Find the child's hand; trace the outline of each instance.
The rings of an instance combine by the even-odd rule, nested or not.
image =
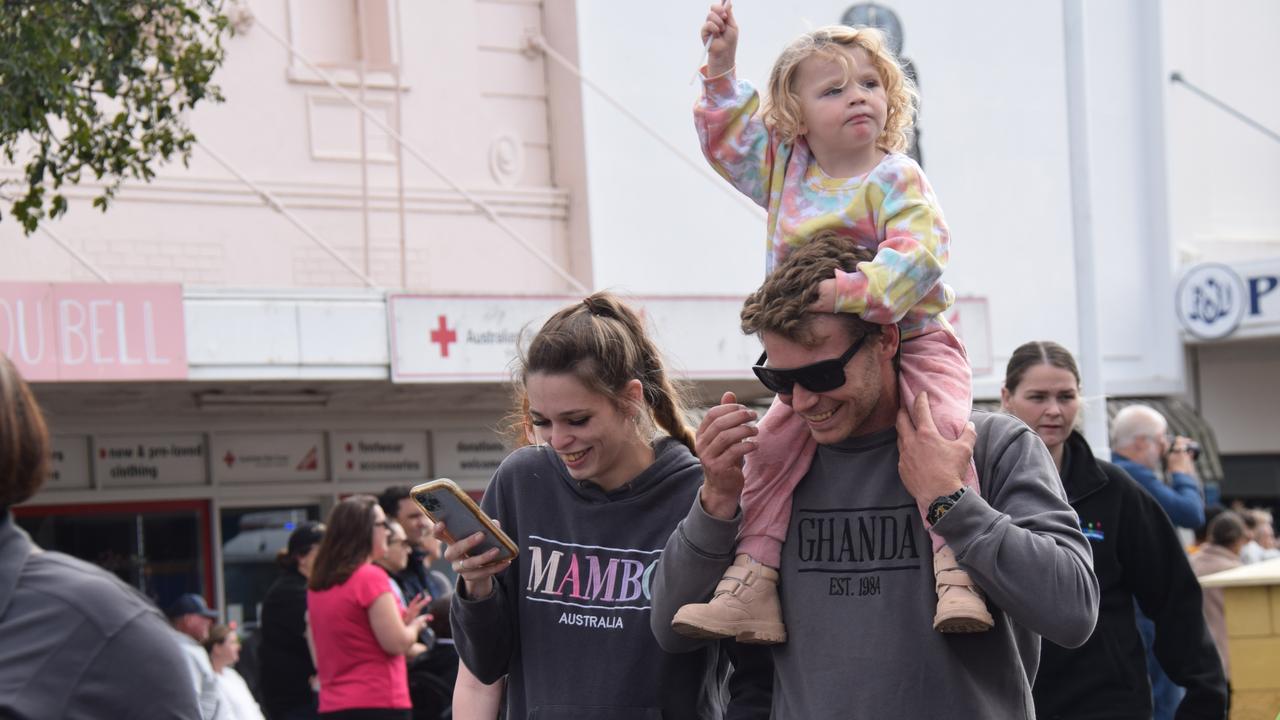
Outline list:
[[[819,290],[818,299],[811,304],[808,309],[812,312],[831,313],[836,312],[836,282],[834,278],[823,280],[819,283]]]
[[[708,49],[707,72],[710,77],[721,75],[733,69],[736,59],[736,48],[738,37],[738,27],[731,7],[726,7],[726,3],[717,3],[711,6],[700,34],[704,43],[711,39]]]

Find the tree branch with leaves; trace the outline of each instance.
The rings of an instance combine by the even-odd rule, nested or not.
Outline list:
[[[92,203],[103,211],[126,179],[151,180],[158,165],[176,156],[186,164],[196,139],[188,124],[188,112],[200,103],[222,102],[222,95],[211,79],[224,58],[223,41],[231,31],[220,0],[3,0],[0,4],[0,152],[10,166],[22,166],[22,178],[0,177],[0,199],[29,235],[43,220],[61,216],[69,209],[62,189],[90,176],[105,187]]]

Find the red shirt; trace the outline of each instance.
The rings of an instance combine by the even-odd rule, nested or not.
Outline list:
[[[412,708],[408,691],[405,659],[403,655],[388,655],[379,645],[369,621],[368,609],[379,596],[390,593],[388,574],[367,562],[358,568],[345,583],[320,591],[308,590],[308,609],[317,658],[317,669],[320,686],[319,711],[323,713],[359,708],[382,708],[405,709]]]

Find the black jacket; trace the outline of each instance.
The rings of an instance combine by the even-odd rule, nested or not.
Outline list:
[[[259,685],[262,695],[262,706],[269,716],[278,716],[292,709],[315,706],[316,697],[310,686],[310,677],[316,673],[305,637],[307,604],[307,580],[295,570],[288,571],[274,582],[264,598],[261,613],[261,644],[259,650],[260,678]]]
[[[1134,601],[1157,625],[1155,654],[1166,674],[1187,691],[1176,718],[1226,718],[1227,686],[1222,667],[1204,621],[1200,588],[1169,518],[1152,497],[1120,467],[1095,458],[1083,436],[1073,432],[1065,446],[1062,479],[1069,501],[1079,515],[1082,530],[1091,543],[1101,594],[1097,629],[1084,645],[1071,651],[1044,640],[1040,668],[1033,690],[1037,717],[1046,720],[1058,718],[1150,718],[1152,707],[1145,652],[1135,621]]]

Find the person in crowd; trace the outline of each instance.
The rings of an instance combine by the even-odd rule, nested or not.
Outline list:
[[[430,624],[406,655],[408,663],[410,696],[415,720],[436,720],[449,709],[456,673],[456,656],[451,647],[441,648],[439,638],[435,637],[430,628],[435,622],[434,615],[428,614]],[[410,560],[410,549],[406,533],[398,522],[389,519],[391,530],[387,553],[375,563],[388,574],[391,587],[402,604],[407,605],[407,601],[396,579],[405,577],[405,569]],[[445,668],[446,674],[438,674],[439,668],[428,663],[428,654],[440,657],[453,656],[453,668]],[[427,595],[429,609],[434,600]]]
[[[840,238],[820,237],[795,250],[746,302],[741,313],[742,331],[759,336],[767,358],[755,369],[783,391],[779,398],[804,420],[818,448],[811,468],[797,487],[780,569],[781,607],[791,638],[775,650],[774,718],[845,718],[853,712],[908,718],[1004,718],[1029,716],[1041,636],[1069,648],[1083,644],[1092,632],[1098,611],[1098,583],[1090,566],[1090,551],[1044,444],[1022,423],[1005,415],[978,413],[959,439],[947,439],[934,425],[926,392],[906,409],[899,404],[897,326],[864,322],[853,314],[812,312],[819,284],[838,270],[852,273],[870,254]],[[670,628],[677,607],[720,593],[748,594],[775,580],[771,573],[726,574],[742,518],[743,458],[756,449],[756,414],[727,393],[700,423],[697,445],[706,480],[671,538],[654,573],[652,627],[663,647],[675,653],[697,648],[697,643]],[[933,531],[943,536],[963,567],[987,592],[994,630],[960,637],[934,632],[930,622],[936,601],[931,545],[919,511],[924,510]],[[972,461],[977,465],[982,494],[965,491],[962,479]]]
[[[405,569],[396,574],[400,584],[407,597],[413,597],[423,592],[434,598],[448,598],[452,593],[452,583],[441,572],[431,570],[431,563],[440,557],[440,542],[431,533],[432,524],[430,519],[410,496],[410,486],[390,486],[379,497],[379,503],[388,517],[401,524],[407,536],[410,552]]]
[[[226,711],[220,716],[229,720],[265,720],[263,713],[245,681],[233,667],[239,661],[241,649],[241,644],[237,634],[230,626],[219,624],[213,626],[203,644],[210,660],[220,698],[221,706]]]
[[[921,167],[907,155],[918,93],[880,29],[839,25],[804,32],[781,52],[770,73],[768,101],[762,105],[755,89],[735,73],[739,29],[729,2],[715,2],[700,30],[708,51],[702,94],[693,113],[703,152],[715,171],[767,211],[766,275],[797,248],[828,232],[875,254],[856,268],[838,269],[820,281],[813,308],[821,312],[856,314],[861,321],[898,327],[899,398],[909,408],[917,393],[926,392],[938,428],[948,439],[956,439],[967,425],[972,407],[972,374],[963,345],[945,317],[955,294],[941,279],[951,254],[951,235],[938,200]],[[816,447],[803,422],[787,404],[776,400],[762,419],[756,454],[746,461],[741,536],[731,575],[750,573],[776,575],[791,508],[791,493],[810,467]],[[685,607],[676,615],[675,631],[695,637],[735,637],[744,642],[771,644],[787,640],[773,583],[765,583],[746,601],[741,595],[717,594],[708,602]],[[931,551],[937,598],[931,625],[937,632],[984,632],[993,626],[979,585],[956,560],[954,549],[922,519]],[[981,492],[973,466],[961,478],[969,493]]]
[[[1238,514],[1232,511],[1223,511],[1208,524],[1208,542],[1189,560],[1197,578],[1242,566],[1241,553],[1247,542],[1244,522]],[[1225,673],[1230,678],[1228,640],[1225,617],[1223,590],[1219,588],[1203,588],[1203,613],[1217,650]]]
[[[410,598],[405,595],[398,578],[406,568],[409,562],[411,549],[404,528],[398,521],[388,519],[389,532],[386,553],[374,560],[374,564],[383,570],[387,574],[389,588],[395,596],[399,605],[407,607]],[[426,649],[420,643],[415,643],[415,648],[409,652],[408,657],[412,657]]]
[[[8,358],[0,352],[0,718],[154,718],[168,720],[193,720],[202,716],[182,652],[158,610],[144,596],[105,570],[61,553],[41,550],[15,522],[10,509],[34,496],[50,473],[51,442],[43,414],[28,385]]]
[[[1280,557],[1280,549],[1277,550],[1272,516],[1269,511],[1255,508],[1249,508],[1240,513],[1247,530],[1247,541],[1241,552],[1241,559],[1244,564],[1251,564]]]
[[[408,655],[409,686],[414,720],[436,720],[449,711],[457,672],[458,660],[448,627],[448,611],[453,590],[450,581],[441,573],[430,568],[430,561],[440,553],[440,542],[429,533],[433,523],[411,498],[407,486],[392,486],[378,498],[385,513],[391,508],[409,524],[403,527],[397,520],[390,520],[392,531],[387,554],[376,563],[391,576],[394,591],[405,605],[416,596],[410,593],[424,594],[428,601],[426,608],[429,617],[427,629]],[[409,533],[410,528],[418,539],[415,543]]]
[[[1037,718],[1150,718],[1152,705],[1145,653],[1133,610],[1135,601],[1146,615],[1157,620],[1156,656],[1169,676],[1188,689],[1178,712],[1178,718],[1224,718],[1227,699],[1226,681],[1219,664],[1212,659],[1211,640],[1203,618],[1196,581],[1171,522],[1155,500],[1118,466],[1096,458],[1084,437],[1074,428],[1082,402],[1078,367],[1072,354],[1056,342],[1028,342],[1011,353],[1001,394],[1003,410],[1024,422],[1044,440],[1060,476],[1068,499],[1093,550],[1093,566],[1101,590],[1099,616],[1094,633],[1085,644],[1072,650],[1048,641],[1042,642],[1040,667],[1033,689]]]
[[[1146,405],[1134,404],[1122,408],[1111,422],[1112,461],[1141,484],[1143,488],[1155,498],[1176,526],[1193,530],[1204,525],[1204,500],[1202,487],[1198,479],[1190,452],[1190,438],[1170,435],[1167,421],[1160,413]],[[1168,484],[1161,478],[1162,474],[1167,477]]]
[[[1194,467],[1189,438],[1176,436],[1169,432],[1167,420],[1160,413],[1145,405],[1137,404],[1123,407],[1111,421],[1112,461],[1132,477],[1157,500],[1175,526],[1192,530],[1204,525],[1204,494]],[[1139,626],[1147,651],[1148,670],[1154,700],[1154,720],[1172,720],[1184,691],[1166,675],[1153,652],[1154,623],[1139,611]]]
[[[1194,555],[1207,545],[1208,541],[1208,527],[1216,516],[1227,509],[1219,504],[1206,505],[1205,512],[1205,523],[1194,531],[1194,538],[1192,544],[1187,548],[1188,555]]]
[[[270,720],[315,720],[318,712],[318,697],[314,687],[316,671],[307,639],[306,587],[326,527],[320,522],[307,521],[298,525],[291,533],[286,546],[277,556],[277,562],[284,572],[269,588],[264,598],[260,614],[259,681],[263,709]]]
[[[222,717],[221,699],[218,693],[216,681],[208,655],[203,647],[212,626],[218,618],[217,612],[208,607],[202,595],[188,593],[180,596],[166,611],[178,643],[185,653],[189,679],[199,699],[201,715],[205,720]]]
[[[451,715],[451,705],[460,668],[460,662],[455,648],[450,625],[450,611],[452,603],[452,589],[449,596],[442,599],[433,597],[427,608],[430,618],[429,625],[431,643],[424,654],[418,656],[410,666],[410,693],[413,700],[415,720],[435,720],[441,718],[457,717],[456,708]]]
[[[407,681],[405,659],[428,619],[419,613],[426,604],[425,595],[412,600],[407,607],[400,604],[390,586],[386,574],[372,563],[386,554],[390,527],[384,512],[372,495],[354,495],[339,502],[331,512],[308,582],[307,606],[318,674],[320,716],[352,720],[409,720],[411,705]]]
[[[638,314],[609,293],[596,293],[553,314],[520,353],[515,379],[517,443],[532,434],[540,444],[517,448],[498,468],[483,498],[482,507],[520,547],[516,558],[497,562],[494,550],[471,556],[482,534],[459,538],[444,553],[460,577],[452,607],[452,624],[458,653],[480,684],[492,684],[506,676],[506,717],[609,718],[661,717],[675,720],[723,715],[727,649],[715,645],[700,653],[673,655],[663,652],[648,629],[649,596],[647,580],[662,548],[702,482],[691,431],[685,424],[682,403]],[[728,684],[731,717],[768,717],[757,697],[737,686],[740,681],[763,682],[766,695],[771,673],[734,673]],[[738,666],[767,661],[767,650],[742,647]],[[475,689],[468,676],[458,682],[460,693]],[[485,701],[492,687],[465,699]],[[433,530],[443,540],[449,529],[442,523]],[[741,708],[749,696],[757,705]]]

